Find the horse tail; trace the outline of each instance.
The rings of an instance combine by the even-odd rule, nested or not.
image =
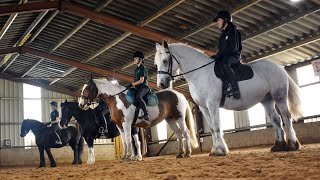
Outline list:
[[[195,125],[191,109],[190,108],[189,104],[186,100],[187,105],[185,106],[187,107],[186,112],[186,123],[188,130],[189,128],[190,134],[190,138],[191,144],[193,148],[197,148],[199,146],[198,141],[195,130]]]
[[[293,120],[296,121],[297,121],[301,119],[303,115],[302,116],[301,102],[300,97],[299,88],[297,85],[289,75],[288,74],[289,86],[288,97],[288,101],[289,111]]]
[[[78,152],[80,158],[83,152],[84,139],[81,135],[78,145]]]

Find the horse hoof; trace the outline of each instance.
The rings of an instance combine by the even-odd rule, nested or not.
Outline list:
[[[54,163],[53,165],[52,163],[50,167],[54,167],[58,166]]]
[[[46,166],[44,165],[39,165],[38,168],[44,168]]]
[[[284,141],[276,141],[274,145],[271,149],[272,152],[277,152],[286,151],[287,147],[287,143]]]
[[[301,145],[298,139],[296,139],[296,142],[294,142],[290,140],[288,140],[287,151],[296,151],[300,150],[301,146]]]
[[[182,158],[184,157],[180,154],[176,156],[177,160],[178,158]]]
[[[210,152],[209,156],[226,156],[227,155],[229,151],[227,149],[218,148],[214,149],[214,150]]]
[[[192,156],[189,154],[184,155],[185,158],[190,158]]]

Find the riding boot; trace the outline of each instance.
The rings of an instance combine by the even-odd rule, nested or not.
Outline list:
[[[143,100],[140,102],[140,106],[144,113],[144,115],[142,117],[143,119],[148,120],[150,119],[148,112],[146,108],[146,104]]]
[[[56,135],[58,140],[55,142],[57,145],[62,145],[62,142],[60,137],[58,133],[56,131],[55,133]]]
[[[227,96],[232,96],[236,99],[240,99],[240,93],[238,83],[236,80],[234,73],[229,64],[224,64],[223,67],[223,69],[227,78],[228,78],[228,80],[231,86],[231,90]]]

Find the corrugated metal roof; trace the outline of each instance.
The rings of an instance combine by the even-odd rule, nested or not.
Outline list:
[[[243,35],[243,57],[248,59],[265,58],[283,65],[288,65],[307,60],[319,55],[320,49],[320,37],[317,33],[320,29],[320,2],[316,0],[306,0],[296,3],[285,0],[270,1],[266,0],[227,0],[223,1],[213,0],[186,0],[179,3],[175,6],[148,23],[144,24],[144,28],[181,39],[212,50],[216,50],[218,38],[221,32],[212,20],[217,11],[224,9],[230,10],[233,14],[233,20]],[[87,19],[65,12],[60,12],[28,46],[40,50],[50,52],[56,47],[52,53],[66,58],[111,70],[117,70],[128,64],[134,51],[139,50],[146,52],[152,52],[155,42],[132,34],[128,34],[121,30],[92,21],[86,22],[77,32],[74,28]],[[71,2],[93,10],[105,3],[109,4],[99,12],[132,24],[137,25],[156,14],[162,9],[178,1],[170,0],[162,0],[158,1],[148,0],[144,1],[132,0],[119,0],[115,1],[107,0],[96,1],[92,0],[72,0]],[[10,27],[8,31],[0,41],[0,48],[12,47],[36,17],[39,13],[28,13],[26,14],[19,14]],[[27,76],[60,76],[64,74],[54,70],[66,71],[71,67],[45,60],[33,69]],[[29,55],[22,55],[9,67],[7,71],[20,75],[24,73],[37,62],[40,58]],[[78,80],[72,79],[63,79],[57,82],[56,86],[64,86],[76,91],[84,83],[83,78]],[[156,70],[153,61],[153,55],[147,58],[145,63],[149,70],[149,74],[154,74]],[[79,76],[88,75],[89,72],[77,69],[67,76]],[[135,67],[128,67],[118,72],[131,76]],[[34,30],[34,34],[53,12],[49,12]],[[0,28],[4,25],[9,16],[0,16]],[[17,3],[18,1],[8,0],[0,3],[0,5]],[[64,37],[73,31],[75,32],[69,39]],[[313,39],[311,43],[301,43],[307,39]],[[182,86],[177,89],[187,90],[187,86]],[[183,84],[183,79],[174,84]],[[66,41],[57,46],[62,39]],[[107,49],[96,55],[103,48]],[[113,42],[121,38],[118,43]],[[154,77],[151,81],[155,82]]]

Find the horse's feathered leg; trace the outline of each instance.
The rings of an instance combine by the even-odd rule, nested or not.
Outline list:
[[[283,121],[284,121],[287,128],[288,138],[288,146],[286,150],[291,151],[295,151],[300,149],[301,147],[301,145],[298,139],[297,139],[295,131],[294,131],[292,122],[290,113],[288,109],[287,100],[285,99],[286,100],[277,101],[277,106],[278,106],[282,116]]]
[[[127,154],[127,146],[124,132],[120,131],[120,133],[122,141],[123,148],[122,159],[123,160],[126,158]]]
[[[178,140],[178,156],[177,154],[176,158],[182,158],[183,150],[182,134],[181,130],[178,126],[176,121],[170,119],[166,119],[167,122],[170,127],[176,135]]]
[[[284,151],[286,149],[286,145],[285,134],[282,123],[282,121],[277,113],[275,109],[275,101],[270,98],[263,100],[261,103],[263,106],[267,114],[271,120],[274,128],[276,140],[274,145],[271,149],[272,152]]]
[[[135,144],[136,149],[137,147],[137,159],[134,159],[140,161],[142,160],[141,149],[141,143],[139,139],[139,135],[138,134],[134,134],[133,137]]]
[[[88,139],[86,140],[88,145],[88,157],[87,164],[94,164],[95,162],[94,151],[93,144],[94,140],[91,136],[90,138],[86,138]]]
[[[229,152],[229,150],[227,146],[223,137],[223,132],[221,128],[219,113],[219,106],[217,105],[210,104],[206,107],[210,107],[209,111],[212,123],[212,127],[211,127],[215,137],[216,142],[213,152],[212,151],[210,155],[217,156],[223,156],[228,154]]]
[[[45,150],[47,154],[50,161],[51,167],[56,167],[56,163],[52,155],[50,148],[46,147]]]
[[[183,136],[185,139],[185,145],[186,149],[185,147],[186,152],[185,153],[185,157],[191,157],[191,151],[192,153],[191,146],[190,137],[190,133],[186,126],[185,121],[185,115],[181,115],[183,116],[179,118],[177,122],[182,132]]]
[[[128,160],[130,160],[132,153],[132,146],[131,131],[131,124],[129,124],[129,123],[126,119],[125,122],[123,124],[124,131],[124,135],[126,143],[127,150],[125,159]]]

